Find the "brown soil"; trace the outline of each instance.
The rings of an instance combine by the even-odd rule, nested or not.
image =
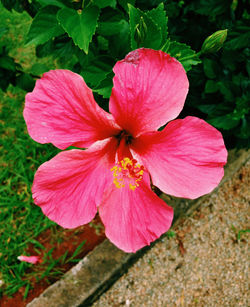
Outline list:
[[[48,229],[39,235],[35,240],[44,246],[39,255],[42,259],[41,264],[32,265],[27,274],[30,278],[32,289],[30,290],[26,299],[23,298],[25,291],[25,287],[20,288],[18,292],[11,297],[5,296],[1,297],[0,306],[3,307],[24,307],[33,299],[38,296],[51,284],[60,279],[61,275],[54,276],[51,274],[44,277],[39,282],[35,281],[37,276],[41,276],[48,266],[46,259],[48,257],[48,253],[52,251],[51,256],[53,259],[57,259],[68,251],[66,260],[71,257],[79,244],[86,241],[81,250],[81,251],[75,258],[80,259],[84,257],[88,252],[92,250],[105,239],[104,228],[98,216],[89,224],[82,226],[72,230],[64,229],[57,227]],[[72,262],[56,265],[54,272],[59,270],[64,273],[77,263]],[[27,255],[38,255],[37,250],[33,244],[27,247]]]

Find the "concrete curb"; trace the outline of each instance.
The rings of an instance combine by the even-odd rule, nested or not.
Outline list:
[[[150,248],[156,244],[154,242],[150,247],[146,247],[135,254],[127,254],[118,249],[106,239],[74,267],[70,270],[58,281],[46,289],[42,294],[27,305],[27,307],[64,307],[89,306],[106,290],[143,254]],[[187,200],[170,197],[162,194],[161,198],[174,208],[175,212],[175,223],[178,223],[181,219],[190,214],[199,207],[202,202],[211,194],[202,197],[196,200]],[[250,151],[240,150],[238,151],[234,150],[230,152],[227,165],[222,183],[230,179],[233,175],[250,157]]]

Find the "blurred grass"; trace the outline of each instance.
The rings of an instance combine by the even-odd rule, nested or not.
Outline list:
[[[24,254],[27,247],[39,233],[55,224],[43,215],[39,207],[33,204],[31,193],[31,187],[35,171],[39,165],[56,155],[58,150],[51,145],[41,145],[33,141],[27,133],[26,126],[23,117],[24,98],[26,93],[21,89],[10,86],[5,94],[0,90],[1,99],[0,114],[0,131],[1,135],[0,152],[0,180],[1,184],[0,189],[0,297],[3,293],[10,295],[14,293],[22,286],[26,286],[27,292],[30,287],[30,278],[25,271],[32,265],[25,263],[21,263],[17,260],[17,256]],[[6,27],[7,31],[1,39],[9,50],[9,54],[28,71],[37,63],[37,58],[35,56],[35,49],[32,47],[24,47],[25,37],[32,19],[25,12],[21,14],[6,11],[0,2],[0,13],[1,27]],[[45,63],[50,69],[56,67],[51,58],[46,58],[38,63]]]
[[[20,64],[23,68],[25,72],[31,72],[33,65],[37,65],[38,59],[35,54],[35,48],[32,46],[25,47],[26,36],[29,30],[30,25],[32,20],[30,16],[24,11],[24,12],[20,14],[15,11],[10,12],[4,8],[0,1],[0,27],[7,28],[7,32],[0,40],[0,41],[4,41],[4,45],[6,46],[10,56],[14,58],[16,62]],[[53,61],[52,57],[46,57],[48,58],[39,59],[39,64],[47,65],[48,69],[52,69],[56,67],[55,61]]]

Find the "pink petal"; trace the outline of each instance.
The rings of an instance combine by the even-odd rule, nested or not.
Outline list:
[[[137,158],[149,171],[154,185],[161,189],[164,192],[179,197],[189,198],[193,199],[210,192],[218,185],[224,174],[223,166],[227,163],[227,153],[221,133],[216,129],[199,118],[193,117],[187,117],[184,119],[179,119],[171,122],[160,132],[155,132],[142,135],[133,143],[131,148]]]
[[[90,222],[94,217],[97,211],[97,207],[101,201],[103,195],[104,189],[110,185],[113,179],[112,173],[110,169],[114,162],[115,156],[115,149],[118,141],[112,139],[98,142],[99,144],[94,145],[87,150],[72,150],[61,152],[49,161],[41,165],[35,175],[32,191],[35,204],[39,205],[46,216],[58,224],[65,228],[73,228]]]
[[[145,182],[149,179],[147,177],[145,181],[141,181],[139,186],[134,190],[129,189],[127,186],[119,189],[113,184],[106,192],[102,203],[99,208],[99,214],[105,226],[105,232],[107,237],[119,248],[126,252],[135,252],[146,245],[158,238],[170,228],[173,217],[173,209],[169,206],[155,194],[150,190],[150,185]]]
[[[114,68],[115,76],[113,80],[114,84],[110,100],[110,110],[119,125],[135,136],[141,133],[149,131],[156,130],[167,122],[173,119],[179,114],[183,107],[188,90],[189,83],[184,69],[178,61],[162,51],[157,51],[149,49],[138,49],[129,53],[124,60],[117,62]]]
[[[24,116],[30,136],[36,141],[43,144],[51,142],[60,149],[64,149],[71,145],[82,147],[87,147],[97,140],[101,140],[114,134],[119,130],[113,119],[112,115],[106,112],[98,106],[93,97],[92,91],[89,89],[81,76],[68,70],[55,70],[45,73],[41,79],[37,81],[33,92],[27,94],[25,103]]]
[[[38,264],[36,263],[41,262],[41,258],[38,256],[28,256],[20,255],[22,256],[18,256],[17,259],[21,261],[30,263],[34,264]]]

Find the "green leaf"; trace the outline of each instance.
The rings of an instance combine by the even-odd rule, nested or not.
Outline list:
[[[187,72],[188,71],[192,68],[192,65],[196,65],[200,63],[201,63],[201,61],[195,51],[192,50],[190,46],[186,45],[186,44],[173,41],[171,41],[168,39],[164,46],[163,46],[161,50],[169,54],[176,59],[181,62],[181,63]]]
[[[86,83],[88,83],[92,86],[98,86],[102,80],[104,80],[108,74],[112,71],[113,63],[112,58],[111,58],[107,56],[96,56],[98,57],[94,57],[85,64],[81,73]]]
[[[236,107],[233,112],[233,119],[239,119],[243,118],[249,114],[250,114],[250,103],[249,105],[250,98],[250,94],[244,94],[240,97],[237,97],[236,100]]]
[[[234,92],[235,90],[235,86],[237,89],[237,96],[239,96],[243,93],[242,92],[248,93],[249,97],[250,95],[250,91],[248,90],[250,87],[250,80],[242,71],[238,74],[234,74],[232,77],[232,81],[234,86]],[[250,96],[249,99],[250,101]]]
[[[246,68],[248,75],[249,78],[250,76],[250,60],[247,60],[246,63]]]
[[[56,6],[62,8],[69,6],[70,2],[67,0],[37,0],[37,2],[39,2],[42,6],[46,6],[51,5]]]
[[[109,38],[109,48],[111,55],[119,59],[125,57],[126,54],[131,50],[130,47],[130,28],[128,23],[124,23],[124,24],[119,33]]]
[[[165,3],[171,1],[169,0],[146,0],[148,1],[142,0],[136,0],[137,7],[138,6],[154,7],[160,4],[161,3]],[[181,3],[182,0],[180,0]]]
[[[218,84],[219,90],[224,97],[226,101],[228,101],[232,102],[236,99],[235,98],[230,86],[231,84],[230,82],[224,81],[219,81]]]
[[[106,51],[109,49],[109,41],[105,38],[99,35],[98,37],[97,35],[97,39],[98,45],[99,50],[103,50]]]
[[[54,6],[47,6],[43,8],[36,14],[36,15],[33,20],[28,33],[26,44],[27,46],[33,44],[37,45],[42,44],[46,42],[50,39],[56,36],[58,36],[64,33],[64,31],[58,23],[58,22],[56,18],[56,13],[58,12],[58,8]]]
[[[167,1],[167,3],[165,3],[165,7],[168,17],[172,19],[173,18],[177,18],[179,16],[180,12],[181,9],[184,3],[183,3],[184,1],[177,2],[173,2]]]
[[[35,83],[35,80],[28,74],[24,73],[22,74],[16,78],[16,85],[22,89],[26,91],[32,91],[34,87]]]
[[[134,49],[141,47],[151,48],[156,50],[160,48],[162,40],[161,30],[151,18],[145,13],[129,4],[129,19],[130,23],[131,41],[131,48]]]
[[[2,0],[0,1],[1,9],[2,11],[2,4],[7,10],[11,11],[14,10],[20,13],[22,13],[24,9],[22,4],[21,1],[13,0]]]
[[[101,82],[97,87],[93,88],[93,92],[97,92],[100,95],[104,97],[102,98],[108,98],[110,97],[113,85],[113,81],[114,73],[112,72],[110,72],[106,77],[105,79],[101,81]]]
[[[217,83],[213,80],[207,80],[205,87],[205,93],[214,93],[219,90]]]
[[[10,70],[14,72],[16,69],[16,65],[14,59],[8,56],[0,56],[0,67],[6,69],[6,70]]]
[[[102,8],[109,7],[107,6],[115,8],[116,6],[116,0],[94,0],[93,3],[95,5],[102,9]]]
[[[194,11],[199,14],[214,17],[222,14],[230,8],[231,2],[232,1],[218,0],[199,0],[197,1],[192,1],[191,4],[194,8]]]
[[[168,17],[166,16],[166,12],[165,12],[163,3],[161,3],[158,7],[147,12],[147,16],[151,18],[156,25],[157,25],[161,32],[162,40],[162,45],[167,40],[168,32],[168,25],[167,27],[168,21]]]
[[[206,114],[210,114],[214,112],[216,110],[217,106],[218,105],[212,104],[201,104],[203,105],[198,105],[197,108],[201,111]]]
[[[248,117],[248,121],[244,116],[242,119],[242,121],[239,132],[235,134],[239,137],[243,139],[249,139],[250,137],[250,122]]]
[[[53,41],[52,52],[53,57],[56,58],[63,58],[63,61],[65,65],[65,61],[71,60],[75,53],[75,50],[78,49],[74,44],[74,42],[70,39],[69,38],[65,39],[66,38],[60,39],[58,38]]]
[[[118,0],[118,2],[123,8],[127,13],[129,11],[128,4],[130,4],[134,6],[136,1],[134,0]]]
[[[237,126],[239,122],[239,120],[233,120],[231,114],[227,114],[225,115],[224,115],[209,119],[206,121],[215,127],[221,129],[229,130]]]
[[[239,53],[235,51],[224,48],[223,48],[221,60],[222,63],[227,70],[231,70],[233,72],[236,68],[238,62],[241,61],[242,61],[239,56]]]
[[[6,32],[7,34],[8,28],[6,27],[0,27],[0,39]]]
[[[216,62],[210,59],[206,58],[203,61],[203,66],[204,72],[206,76],[207,77],[211,79],[214,79],[215,78],[217,74],[216,75],[216,71],[217,65],[216,67]]]
[[[241,34],[242,33],[237,33],[237,37],[233,38],[229,40],[225,43],[225,47],[230,50],[230,49],[233,50],[240,49],[245,47],[249,47],[250,43],[250,32],[248,32]]]
[[[96,6],[89,6],[80,11],[76,11],[72,9],[64,8],[59,11],[57,15],[57,19],[63,28],[73,40],[75,44],[87,54],[89,49],[89,45],[95,32],[97,26],[97,22],[99,15],[100,9]]]
[[[44,64],[39,63],[35,63],[31,68],[31,74],[36,75],[36,76],[40,75],[49,70],[48,66]]]
[[[51,51],[53,50],[53,42],[51,38],[50,40],[43,44],[38,45],[36,48],[36,55],[39,59],[40,58],[51,55]]]
[[[6,90],[9,84],[9,83],[13,83],[13,82],[15,79],[15,72],[10,73],[12,72],[9,71],[6,77],[6,70],[0,68],[0,88],[4,91]]]
[[[62,61],[63,64],[62,64],[65,70],[68,63],[74,61],[74,59],[76,59],[75,53],[80,49],[74,45],[73,40],[68,37],[61,36],[47,42],[45,44],[39,45],[36,48],[36,56],[40,58],[48,56],[52,56],[55,59]],[[67,67],[68,69],[72,69],[72,67]]]
[[[118,21],[105,22],[101,22],[98,24],[98,28],[97,30],[100,35],[106,36],[110,36],[114,35],[119,34],[124,27],[125,26],[127,25],[127,21],[123,19],[122,19]]]

